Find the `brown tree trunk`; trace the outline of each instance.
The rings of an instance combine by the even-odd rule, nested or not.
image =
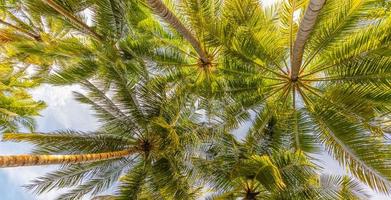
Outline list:
[[[326,1],[327,0],[311,0],[309,5],[300,24],[299,28],[294,45],[293,49],[293,53],[291,63],[291,80],[297,80],[302,62],[302,60],[304,52],[305,45],[310,35],[310,34],[314,27],[317,18]]]
[[[65,164],[84,163],[98,161],[113,159],[128,156],[136,152],[136,149],[128,149],[126,150],[117,151],[102,153],[85,154],[73,155],[20,155],[0,156],[0,168],[8,167],[29,166],[45,165],[60,164]]]
[[[192,34],[179,20],[164,4],[161,0],[146,0],[146,1],[153,11],[176,29],[193,47],[200,57],[203,63],[210,63],[209,59],[206,53],[201,46],[199,42]]]

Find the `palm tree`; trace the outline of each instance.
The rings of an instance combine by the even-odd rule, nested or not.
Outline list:
[[[204,158],[196,158],[195,163],[208,184],[215,192],[210,195],[210,199],[218,200],[227,199],[243,199],[247,200],[264,199],[368,199],[369,197],[362,185],[355,180],[347,176],[323,175],[319,175],[319,168],[310,161],[303,152],[298,151],[294,152],[281,150],[278,152],[274,151],[268,152],[263,151],[268,148],[266,143],[259,141],[254,143],[254,138],[249,137],[242,141],[238,141],[229,133],[208,147]]]
[[[101,89],[102,82],[92,83],[86,80],[82,83],[90,93],[86,95],[75,93],[77,100],[90,105],[95,111],[102,124],[99,130],[86,133],[69,130],[52,133],[8,133],[3,136],[4,141],[28,142],[37,145],[33,155],[22,155],[0,156],[0,167],[36,165],[62,164],[61,169],[38,179],[26,187],[38,193],[44,192],[52,189],[76,186],[67,193],[59,197],[59,199],[78,199],[92,191],[92,196],[107,189],[118,180],[121,182],[118,199],[128,199],[149,198],[157,195],[164,199],[194,199],[197,192],[197,183],[193,183],[192,175],[185,161],[191,152],[185,150],[190,149],[202,139],[207,137],[205,128],[196,123],[197,116],[193,107],[186,105],[184,97],[166,94],[170,88],[159,82],[139,82],[133,85],[127,85],[123,82],[128,80],[122,79],[117,81],[108,92]],[[109,92],[114,96],[107,96]]]
[[[9,167],[30,166],[46,165],[57,164],[65,164],[82,163],[89,162],[100,161],[118,158],[128,156],[134,153],[137,149],[128,149],[126,150],[116,151],[105,153],[86,154],[78,155],[21,155],[1,156],[0,161],[2,167]],[[18,137],[18,135],[7,135],[4,137],[6,141],[8,137]],[[22,138],[28,134],[21,134]],[[36,136],[38,135],[33,135]]]
[[[144,5],[137,2],[130,2],[112,1],[108,2],[102,1],[77,2],[67,3],[50,0],[36,0],[27,2],[25,6],[21,0],[20,6],[32,11],[35,14],[45,14],[45,17],[60,19],[63,23],[68,24],[88,39],[91,39],[98,43],[98,49],[110,48],[115,53],[124,55],[119,61],[129,60],[135,57],[135,53],[139,54],[145,52],[145,49],[138,52],[134,44],[129,44],[130,40],[137,40],[133,33],[138,31],[132,29],[131,23],[125,23],[133,20],[131,15],[138,16],[148,15],[151,17],[150,13],[144,9]],[[147,3],[152,9],[156,13],[171,24],[190,44],[198,54],[195,65],[202,67],[212,65],[210,58],[200,41],[196,39],[193,35],[166,6],[162,1],[147,1]],[[85,59],[77,60],[74,65],[70,65],[64,62],[60,62],[64,71],[60,70],[60,74],[72,75],[76,77],[72,83],[77,82],[79,74],[88,75],[94,74],[99,67],[97,63],[95,68],[90,69],[79,65],[84,65]],[[93,58],[96,56],[94,51],[99,51],[96,47],[84,42],[78,38],[71,37],[72,40],[76,40],[75,45],[81,50],[83,54],[88,53],[84,57]],[[54,52],[52,46],[45,46],[44,49],[50,49],[50,52],[44,52],[44,55],[49,53],[48,57],[54,54],[56,59],[62,59],[71,52],[63,52],[67,48],[66,44],[60,43],[54,47]],[[96,24],[92,28],[81,16],[88,8],[90,12],[91,18],[95,19]],[[62,51],[61,57],[55,54],[58,50]],[[128,7],[133,7],[137,12],[130,11]],[[56,80],[54,83],[58,83],[58,76]],[[34,55],[36,52],[28,52]],[[43,52],[39,51],[41,57]],[[117,44],[113,49],[113,44]],[[139,40],[144,43],[147,41]],[[150,46],[146,49],[152,49]]]
[[[146,9],[143,3],[137,2],[133,5],[132,9],[143,12],[142,17],[140,17],[140,12],[131,12],[131,29],[139,34],[126,44],[140,57],[147,61],[152,68],[152,74],[157,75],[160,80],[168,83],[180,93],[186,93],[193,97],[192,101],[200,106],[207,114],[210,122],[222,117],[221,114],[221,108],[228,104],[233,103],[227,92],[225,77],[222,75],[222,71],[232,71],[224,67],[226,59],[222,56],[223,54],[222,46],[209,41],[212,28],[219,25],[221,16],[220,12],[223,6],[220,1],[212,0],[205,1],[187,0],[179,3],[176,7],[174,2],[167,1],[164,4],[159,1],[154,1],[158,7],[151,5]],[[207,54],[208,61],[203,61],[202,54],[198,52],[196,46],[201,46],[203,51]],[[148,12],[150,7],[160,18],[156,18]],[[190,39],[183,41],[183,38],[194,37],[197,41]],[[161,18],[168,23],[168,25],[160,21]],[[185,26],[186,30],[182,30]]]
[[[27,17],[40,15],[40,19],[47,20],[52,20],[68,28],[60,34],[55,32],[51,33],[49,38],[43,37],[44,41],[37,43],[13,43],[9,45],[14,48],[6,50],[7,54],[12,53],[9,57],[20,62],[37,65],[47,70],[54,69],[54,73],[47,79],[52,84],[63,84],[76,83],[86,77],[90,77],[96,74],[103,74],[102,79],[108,79],[104,74],[107,61],[112,61],[111,65],[119,64],[127,66],[129,62],[140,64],[144,61],[153,62],[160,67],[159,70],[164,69],[166,74],[165,78],[172,82],[172,78],[182,81],[176,85],[187,85],[185,90],[191,87],[206,92],[211,90],[216,91],[223,84],[217,70],[219,62],[219,49],[215,46],[206,46],[205,39],[207,32],[206,26],[212,26],[216,23],[207,19],[217,18],[216,14],[219,10],[217,1],[205,2],[201,4],[195,1],[185,1],[184,6],[190,8],[174,14],[166,5],[159,1],[151,3],[152,10],[170,23],[176,30],[170,30],[160,24],[159,20],[153,17],[143,3],[137,2],[107,1],[70,2],[38,0],[28,1],[19,0],[13,3],[18,9],[28,13]],[[202,9],[202,16],[197,13],[201,12],[200,7],[206,7],[211,3],[217,6],[209,9]],[[182,23],[176,15],[185,15],[189,18]],[[92,23],[82,17],[87,11]],[[182,42],[182,36],[189,41],[190,47]],[[170,13],[170,17],[162,16],[166,11]],[[49,36],[42,29],[39,34]],[[197,22],[197,18],[202,17],[202,23]],[[60,76],[67,76],[68,83]],[[192,52],[195,48],[196,55]],[[42,22],[36,22],[39,26]],[[148,28],[148,23],[152,24]],[[107,53],[102,55],[102,51]],[[138,66],[138,70],[143,68]],[[54,37],[58,35],[62,37]],[[102,63],[103,59],[106,63]]]
[[[219,70],[221,63],[220,51],[219,46],[212,45],[206,42],[209,32],[208,27],[214,27],[217,23],[218,13],[220,9],[219,1],[209,0],[211,1],[203,1],[187,0],[180,3],[178,7],[172,6],[173,2],[167,2],[166,4],[161,1],[147,1],[149,6],[158,16],[168,22],[170,26],[168,28],[147,12],[144,13],[148,17],[133,21],[134,26],[138,27],[142,26],[141,32],[144,37],[149,35],[147,45],[150,51],[144,52],[143,56],[158,66],[160,70],[164,70],[166,79],[174,84],[186,86],[185,88],[206,96],[208,92],[217,92],[221,86],[223,77],[219,76]],[[146,21],[151,22],[147,25],[144,25]],[[187,41],[182,41],[183,36]],[[174,30],[168,29],[173,26]],[[143,5],[138,5],[142,9]]]
[[[252,129],[260,138],[264,136],[262,130],[272,118],[285,122],[284,137],[292,142],[290,148],[297,151],[314,152],[312,147],[324,146],[326,151],[341,163],[357,178],[376,190],[385,193],[390,193],[391,170],[388,164],[391,158],[390,149],[383,128],[383,118],[389,114],[390,103],[389,74],[390,58],[388,52],[391,42],[391,17],[381,15],[376,18],[371,18],[371,10],[379,7],[379,1],[346,0],[342,1],[308,1],[290,0],[280,2],[269,8],[262,7],[257,0],[236,1],[224,1],[222,13],[228,13],[221,18],[221,27],[213,29],[211,43],[219,40],[228,61],[224,67],[235,69],[232,73],[225,73],[226,84],[236,103],[226,107],[229,113],[249,112],[254,114]],[[246,121],[240,114],[236,123]],[[251,115],[243,115],[250,119]]]

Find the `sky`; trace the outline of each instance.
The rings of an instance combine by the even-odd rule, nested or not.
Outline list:
[[[43,100],[49,105],[37,119],[38,124],[37,131],[42,132],[46,132],[64,129],[71,129],[83,131],[91,131],[97,129],[97,122],[93,114],[86,105],[80,104],[73,99],[72,91],[81,91],[81,88],[77,86],[69,86],[59,87],[44,85],[31,91],[35,100]],[[48,172],[55,170],[55,166],[48,167],[46,166],[37,166],[35,167],[24,167],[0,169],[0,200],[53,200],[57,196],[59,191],[55,191],[38,196],[26,190],[22,186],[29,183],[33,179],[43,175]],[[25,143],[18,143],[0,142],[0,155],[21,154],[28,154],[31,150],[32,146]],[[344,169],[339,166],[337,162],[327,155],[322,155],[318,157],[323,164],[324,169],[324,173],[335,174],[345,174]],[[381,195],[378,195],[372,191],[369,191],[372,196],[371,200],[384,200],[391,199]],[[242,128],[236,131],[239,134],[245,131],[249,125],[245,123]],[[265,5],[270,5],[274,0],[263,0]]]

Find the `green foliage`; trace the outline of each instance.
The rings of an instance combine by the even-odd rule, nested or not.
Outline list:
[[[123,80],[117,80],[107,91],[87,81],[83,83],[88,94],[78,94],[77,99],[83,103],[89,104],[98,114],[101,124],[100,130],[93,132],[62,131],[51,133],[8,133],[3,136],[4,141],[27,142],[37,145],[33,153],[42,154],[77,154],[107,152],[135,147],[138,151],[125,158],[97,162],[97,163],[74,165],[65,165],[59,170],[40,178],[27,187],[33,190],[39,194],[55,188],[71,187],[77,183],[77,187],[60,196],[59,199],[79,199],[88,194],[96,195],[109,188],[120,179],[126,185],[130,185],[132,180],[131,175],[134,170],[138,171],[143,170],[137,176],[146,174],[143,179],[138,181],[146,182],[147,188],[134,195],[144,195],[142,191],[146,190],[155,193],[160,193],[168,198],[181,199],[191,199],[197,193],[194,185],[189,183],[187,177],[187,166],[180,167],[181,163],[189,158],[184,150],[198,144],[204,136],[204,128],[197,121],[195,110],[185,106],[185,99],[180,96],[167,96],[164,84],[157,82],[151,82],[143,81],[130,86],[121,82]],[[127,193],[130,188],[126,188],[123,192]],[[114,95],[109,97],[108,93]]]
[[[19,123],[33,128],[32,118],[44,107],[42,103],[33,101],[25,91],[43,81],[55,85],[80,84],[86,92],[74,93],[76,100],[90,106],[100,123],[99,130],[87,132],[68,130],[51,133],[7,133],[2,139],[19,142],[24,141],[36,145],[34,153],[45,154],[76,154],[105,152],[136,148],[137,152],[119,159],[72,165],[64,164],[61,169],[40,178],[27,187],[38,193],[43,193],[56,188],[72,188],[58,199],[79,199],[88,194],[95,196],[119,182],[119,188],[112,199],[195,199],[205,196],[209,199],[368,199],[362,183],[381,193],[391,194],[391,151],[388,135],[390,131],[391,87],[391,20],[389,1],[379,0],[328,0],[320,11],[316,22],[304,44],[304,53],[297,79],[292,77],[293,46],[303,21],[310,0],[281,0],[268,7],[256,0],[196,0],[172,1],[148,0],[144,1],[98,0],[15,0],[0,2],[0,40],[5,44],[1,47],[0,84],[0,128],[10,132],[15,132]],[[351,176],[322,175],[312,155],[325,149]],[[33,69],[31,76],[26,76],[25,69]],[[248,129],[236,135],[238,127]]]
[[[20,68],[12,67],[12,65],[7,63],[2,63],[0,66],[0,132],[16,131],[20,128],[26,128],[31,131],[36,127],[35,121],[33,118],[34,116],[38,116],[40,111],[46,107],[42,101],[35,101],[28,93],[28,89],[32,88],[38,85],[38,80],[31,79],[26,73],[24,68]]]

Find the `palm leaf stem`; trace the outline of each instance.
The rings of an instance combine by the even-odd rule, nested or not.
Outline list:
[[[60,5],[58,4],[53,0],[42,0],[53,9],[69,20],[73,23],[75,23],[78,27],[83,29],[89,33],[95,38],[100,41],[104,41],[103,40],[102,36],[98,34],[86,24],[81,21],[74,16],[74,15],[70,13]]]
[[[6,26],[11,27],[11,28],[21,32],[32,38],[37,41],[41,41],[41,37],[39,35],[29,32],[29,31],[22,28],[16,26],[12,24],[7,22],[0,19],[0,24],[2,24]]]

